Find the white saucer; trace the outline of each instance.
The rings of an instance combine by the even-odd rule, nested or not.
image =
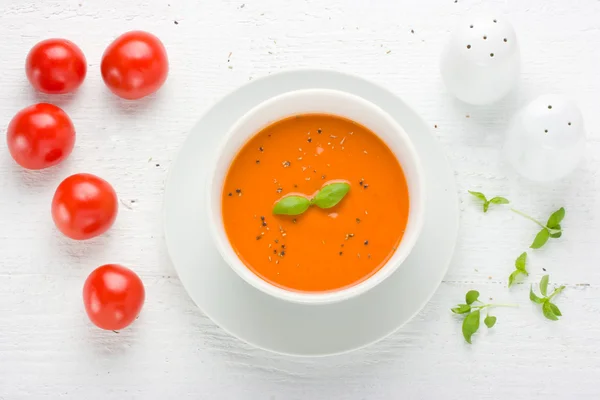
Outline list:
[[[444,276],[453,254],[458,230],[458,205],[453,171],[425,122],[403,101],[385,89],[360,78],[327,70],[296,70],[272,75],[251,82],[229,94],[207,111],[191,131],[170,171],[165,190],[165,232],[167,247],[173,263],[185,288],[195,303],[216,323],[229,333],[250,344],[274,352],[299,356],[323,356],[351,351],[373,343],[389,335],[413,317],[431,298]],[[309,88],[328,88],[356,94],[376,104],[395,118],[410,136],[421,158],[427,181],[427,213],[421,237],[402,268],[380,285],[366,294],[341,303],[315,306],[294,304],[274,299],[247,284],[222,260],[209,235],[205,193],[208,163],[221,137],[236,120],[252,107],[269,98],[288,91]]]

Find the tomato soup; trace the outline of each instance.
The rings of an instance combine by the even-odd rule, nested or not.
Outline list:
[[[402,238],[407,224],[409,209],[409,193],[403,170],[393,153],[379,137],[364,126],[337,116],[322,114],[305,114],[284,119],[264,128],[249,140],[237,154],[229,169],[224,183],[222,197],[222,215],[227,236],[235,252],[246,266],[265,281],[284,289],[303,292],[320,292],[337,290],[354,285],[368,278],[378,271],[394,253]],[[273,215],[274,204],[289,195],[303,195],[310,198],[327,184],[341,181],[349,183],[350,189],[338,204],[328,210],[312,206],[300,215]]]

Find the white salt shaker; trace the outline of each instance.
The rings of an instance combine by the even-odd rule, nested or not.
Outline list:
[[[520,67],[520,53],[515,32],[511,24],[501,16],[496,17],[491,16],[476,16],[464,19],[454,31],[442,54],[440,66],[442,77],[449,91],[459,99],[467,103],[478,105],[490,104],[504,97],[515,85],[519,75]]]
[[[529,179],[540,182],[547,182],[563,178],[573,171],[579,164],[584,153],[585,141],[585,134],[582,115],[577,105],[565,97],[557,95],[543,95],[531,102],[516,114],[511,123],[504,146],[504,154],[512,166],[523,176]]]

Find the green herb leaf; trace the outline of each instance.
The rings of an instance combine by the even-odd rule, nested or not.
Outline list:
[[[494,316],[487,315],[485,319],[484,320],[485,325],[489,328],[492,328],[495,324],[497,320],[498,319]]]
[[[316,205],[320,208],[325,209],[333,207],[339,203],[344,197],[350,189],[350,185],[345,182],[337,182],[324,186],[317,194],[311,202]]]
[[[301,196],[294,195],[290,195],[282,198],[276,202],[273,208],[273,214],[278,215],[298,215],[304,213],[310,206],[310,200],[305,197]]]
[[[463,314],[468,312],[471,310],[471,306],[467,304],[460,304],[456,307],[451,309],[452,312],[456,314]]]
[[[555,314],[553,310],[549,301],[544,301],[543,305],[542,306],[543,315],[548,319],[556,321],[558,318]]]
[[[549,281],[549,275],[544,275],[541,279],[539,287],[540,287],[540,291],[543,296],[547,296],[547,289]]]
[[[527,253],[528,252],[524,252],[516,259],[515,264],[516,269],[528,275],[528,273],[526,269]]]
[[[550,233],[550,237],[553,238],[560,238],[562,235],[562,229],[560,224],[558,224],[552,229],[559,231],[557,232]]]
[[[479,328],[480,322],[480,311],[476,310],[467,315],[463,322],[462,327],[462,332],[465,339],[471,345],[471,338],[474,333],[476,333]]]
[[[545,228],[543,228],[536,236],[533,242],[530,247],[530,248],[534,249],[538,249],[542,247],[548,240],[550,236],[550,232]]]
[[[553,213],[549,218],[547,223],[547,227],[551,229],[556,229],[560,230],[560,226],[559,224],[561,223],[565,216],[565,210],[562,206],[561,208]]]
[[[466,303],[469,305],[478,300],[478,298],[480,294],[478,291],[474,290],[469,290],[471,291],[468,291],[465,297],[466,299]]]
[[[509,277],[508,287],[510,288],[517,280],[523,273],[523,271],[517,270],[516,270],[512,272]]]
[[[509,200],[503,197],[495,197],[490,200],[489,201],[490,204],[497,204],[499,205],[504,204],[508,204],[510,203]]]
[[[488,211],[489,207],[489,205],[490,203],[486,201],[486,202],[483,203],[483,212],[486,213]]]
[[[470,194],[477,198],[481,200],[485,203],[487,203],[487,199],[485,195],[482,193],[481,192],[469,191]]]
[[[557,316],[562,316],[562,315],[558,307],[554,304],[548,301],[549,306],[553,313]]]
[[[542,304],[544,301],[545,300],[541,298],[536,295],[533,291],[532,286],[530,286],[530,300],[538,304]]]

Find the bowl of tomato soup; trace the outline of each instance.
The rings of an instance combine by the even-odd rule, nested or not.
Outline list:
[[[424,215],[424,179],[418,155],[406,132],[383,110],[361,97],[334,90],[311,89],[290,92],[270,99],[253,108],[231,127],[215,156],[208,184],[208,210],[213,239],[223,258],[240,277],[256,288],[276,298],[304,304],[325,304],[345,300],[366,292],[382,282],[399,268],[412,250],[421,232]]]

